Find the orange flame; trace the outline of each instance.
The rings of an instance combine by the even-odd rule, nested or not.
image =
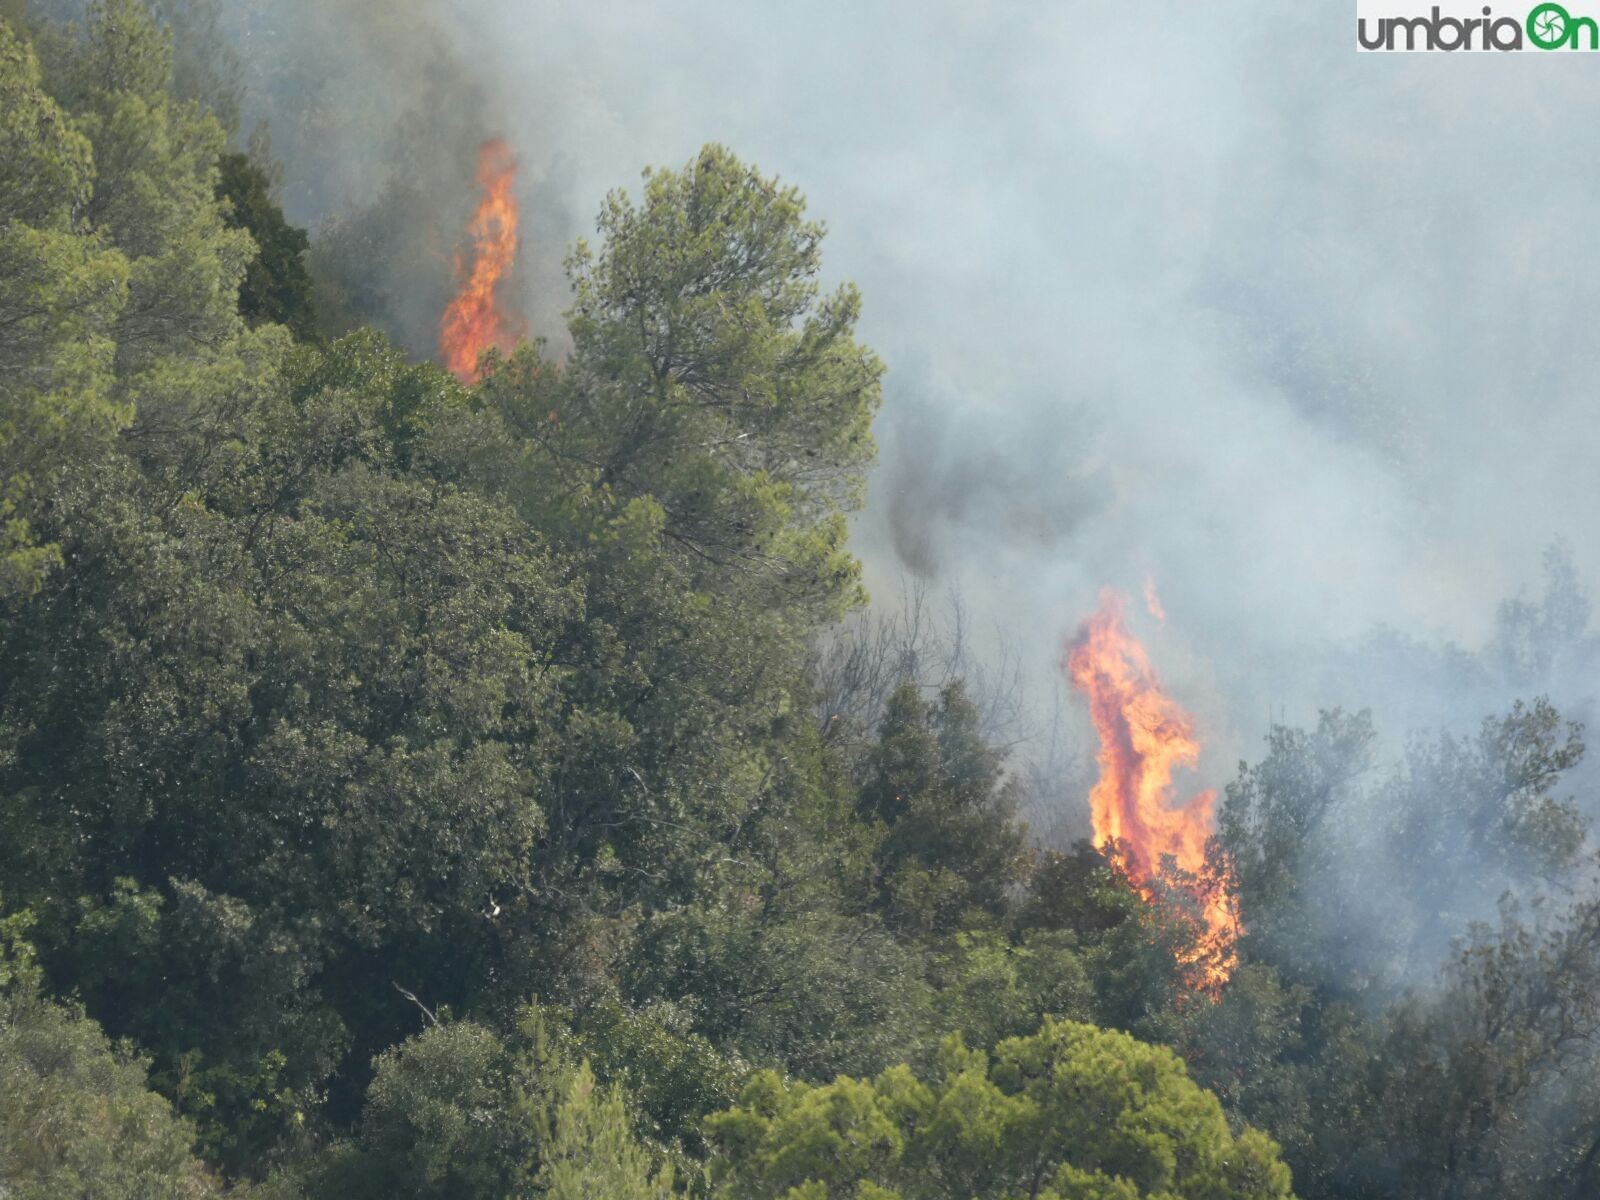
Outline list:
[[[440,352],[446,367],[464,383],[477,382],[479,356],[490,347],[509,350],[523,331],[524,319],[513,310],[500,307],[496,290],[512,269],[519,248],[517,203],[512,191],[516,170],[515,160],[503,139],[493,139],[480,146],[477,182],[483,194],[467,230],[472,244],[469,267],[457,256],[456,273],[462,284],[441,319]]]
[[[1087,696],[1099,740],[1100,777],[1090,795],[1095,846],[1110,849],[1144,895],[1154,898],[1167,859],[1182,873],[1183,885],[1195,903],[1201,927],[1199,949],[1192,963],[1204,984],[1213,989],[1226,981],[1235,964],[1239,921],[1228,879],[1216,880],[1207,869],[1206,844],[1213,829],[1215,792],[1207,790],[1179,808],[1169,805],[1174,768],[1195,766],[1201,749],[1191,717],[1162,688],[1143,645],[1126,629],[1124,596],[1108,589],[1102,592],[1099,610],[1082,624],[1064,664],[1074,686]]]

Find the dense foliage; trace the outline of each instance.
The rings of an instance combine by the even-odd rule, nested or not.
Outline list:
[[[197,97],[215,93],[170,7],[97,0],[79,25],[0,19],[0,1189],[9,1197],[583,1197],[1215,1199],[1290,1196],[1318,1197],[1574,1197],[1600,1189],[1600,909],[1591,898],[1585,823],[1560,791],[1584,754],[1580,733],[1542,700],[1488,721],[1474,737],[1420,740],[1385,774],[1367,717],[1330,712],[1313,731],[1281,729],[1229,788],[1213,850],[1237,881],[1246,930],[1238,972],[1216,995],[1193,988],[1194,927],[1179,906],[1147,899],[1089,845],[1044,850],[1018,821],[1018,788],[965,687],[897,676],[869,701],[825,697],[813,648],[863,597],[845,519],[861,498],[883,366],[855,337],[859,296],[819,284],[822,234],[798,194],[715,146],[604,202],[595,239],[570,255],[569,351],[492,355],[470,389],[352,320],[358,295],[319,321],[314,251],[276,206],[272,164],[229,149],[230,126]],[[1421,846],[1460,873],[1432,872],[1382,848]],[[1507,616],[1524,632],[1557,627],[1527,604]]]
[[[752,1077],[735,1109],[713,1116],[708,1124],[720,1151],[714,1165],[722,1194],[751,1198],[853,1196],[877,1200],[1036,1197],[1040,1200],[1131,1200],[1151,1196],[1203,1196],[1226,1200],[1289,1197],[1289,1175],[1270,1140],[1252,1129],[1234,1138],[1218,1100],[1189,1081],[1173,1052],[1090,1026],[1046,1020],[1037,1035],[1000,1042],[993,1055],[968,1050],[957,1035],[943,1045],[930,1080],[921,1080],[906,1066],[891,1067],[871,1083],[842,1077],[824,1086],[788,1085],[770,1070]]]

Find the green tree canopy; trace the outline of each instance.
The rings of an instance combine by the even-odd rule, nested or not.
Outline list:
[[[264,1192],[272,1198],[339,1196],[353,1200],[621,1200],[667,1200],[673,1193],[671,1172],[636,1137],[620,1091],[598,1085],[587,1064],[573,1064],[545,1041],[540,1019],[531,1015],[512,1038],[504,1039],[482,1026],[468,1022],[437,1024],[378,1057],[356,1137],[268,1181]]]
[[[738,1106],[712,1118],[709,1128],[719,1153],[714,1166],[723,1195],[778,1200],[1140,1200],[1282,1200],[1291,1196],[1289,1173],[1271,1140],[1251,1128],[1234,1135],[1215,1097],[1193,1084],[1172,1052],[1084,1024],[1048,1020],[1035,1035],[1002,1041],[992,1055],[966,1049],[957,1038],[946,1043],[936,1069],[923,1078],[900,1066],[870,1082],[843,1077],[823,1087],[784,1083],[775,1073],[760,1073],[746,1086]]]
[[[24,913],[0,918],[0,1148],[0,1194],[18,1200],[201,1200],[221,1193],[193,1153],[193,1130],[173,1113],[168,1103],[146,1087],[146,1064],[124,1046],[113,1044],[94,1022],[72,1008],[50,1001],[40,992],[41,979],[25,936],[30,919]]]
[[[67,468],[102,455],[131,412],[112,397],[114,333],[127,299],[129,270],[126,259],[97,236],[87,215],[96,179],[90,142],[44,88],[35,53],[0,19],[0,597],[32,591],[59,557],[59,549],[36,535],[39,513]]]
[[[272,194],[271,181],[266,171],[245,154],[229,153],[222,155],[216,193],[225,204],[225,222],[231,227],[247,230],[258,250],[249,264],[239,290],[239,312],[251,323],[271,322],[288,329],[298,340],[312,340],[318,335],[312,281],[305,262],[310,240],[304,231],[288,223]]]
[[[935,705],[924,702],[915,686],[907,682],[890,696],[877,743],[868,754],[868,777],[858,796],[861,816],[881,824],[884,834],[878,851],[883,906],[895,926],[925,935],[951,932],[975,910],[997,916],[1005,907],[1008,890],[1020,877],[1026,830],[1015,822],[1016,786],[1004,779],[999,755],[983,741],[978,713],[959,683],[944,688]]]

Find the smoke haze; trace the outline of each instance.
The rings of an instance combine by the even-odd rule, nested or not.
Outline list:
[[[611,186],[632,187],[645,164],[679,165],[710,139],[801,186],[829,228],[828,272],[861,285],[867,304],[861,334],[890,364],[879,464],[856,534],[874,593],[893,598],[907,572],[962,594],[975,626],[1014,636],[1041,698],[1056,686],[1062,643],[1107,584],[1138,596],[1147,572],[1156,580],[1170,620],[1140,627],[1173,692],[1200,717],[1207,748],[1198,783],[1222,784],[1239,756],[1255,756],[1268,720],[1313,721],[1318,707],[1373,705],[1383,728],[1466,725],[1548,681],[1483,666],[1502,600],[1540,591],[1541,553],[1558,538],[1587,579],[1600,492],[1592,392],[1597,343],[1582,330],[1600,306],[1600,171],[1589,121],[1600,83],[1563,56],[1356,55],[1349,11],[1262,3],[1126,6],[927,2],[789,6],[419,0],[388,4],[225,0],[224,23],[246,63],[244,127],[269,120],[291,217],[319,231],[317,255],[353,310],[377,320],[418,354],[430,354],[454,245],[472,200],[470,158],[484,135],[505,135],[520,157],[526,232],[520,277],[534,328],[560,345],[561,259]],[[1558,698],[1581,708],[1581,677]]]

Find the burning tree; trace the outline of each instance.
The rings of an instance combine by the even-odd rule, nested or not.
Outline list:
[[[1109,850],[1143,893],[1154,898],[1175,867],[1175,881],[1196,906],[1203,931],[1195,963],[1206,985],[1215,987],[1226,981],[1235,963],[1239,921],[1228,879],[1213,878],[1207,862],[1207,844],[1214,827],[1215,791],[1202,791],[1182,807],[1170,804],[1174,768],[1195,766],[1201,749],[1191,716],[1163,689],[1142,643],[1126,628],[1124,597],[1108,589],[1101,594],[1100,609],[1083,623],[1063,665],[1075,687],[1089,698],[1091,715],[1099,737],[1100,778],[1090,794],[1095,846]]]
[[[513,191],[517,163],[505,141],[494,138],[481,145],[477,181],[482,195],[467,230],[472,246],[469,260],[458,257],[455,268],[461,285],[442,316],[440,331],[440,353],[448,369],[465,383],[477,382],[479,356],[490,348],[509,350],[524,331],[525,319],[499,295],[502,287],[514,266],[519,247],[519,210]]]

